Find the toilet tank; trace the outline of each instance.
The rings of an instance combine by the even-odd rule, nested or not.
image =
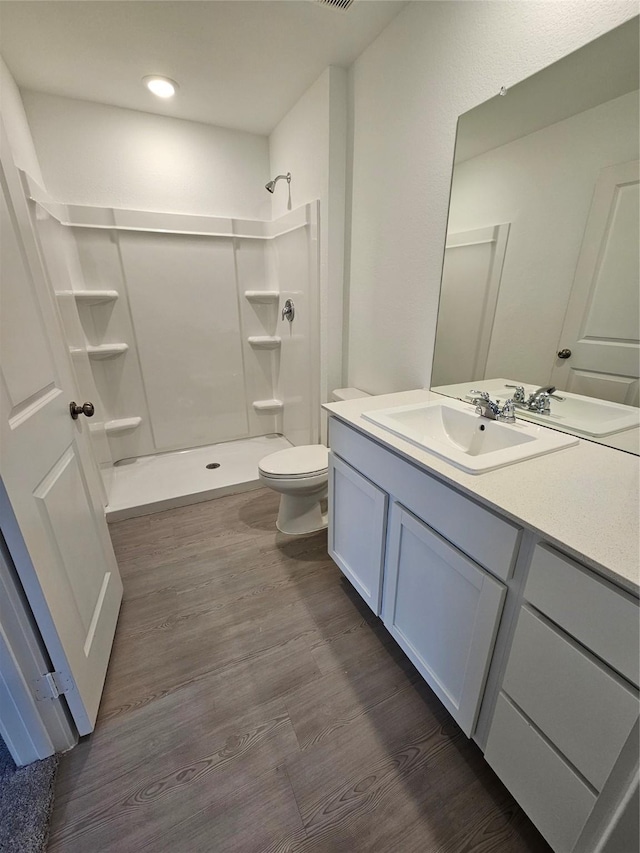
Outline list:
[[[343,401],[367,397],[370,396],[368,393],[357,388],[351,387],[332,390],[332,401],[334,402]]]

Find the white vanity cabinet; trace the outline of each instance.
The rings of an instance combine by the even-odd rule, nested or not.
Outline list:
[[[507,588],[398,503],[394,502],[390,514],[384,586],[383,620],[387,628],[467,736],[472,736]]]
[[[557,853],[629,853],[640,845],[633,839],[630,849],[619,850],[613,840],[618,827],[635,828],[633,790],[637,797],[639,717],[640,624],[638,598],[542,541],[539,532],[528,531],[431,475],[428,470],[333,416],[330,421],[330,553],[467,735],[477,738],[488,762]]]
[[[329,474],[329,554],[376,614],[381,615],[385,625],[468,737],[473,734],[507,588],[498,578],[509,578],[521,531],[343,424],[332,420]]]

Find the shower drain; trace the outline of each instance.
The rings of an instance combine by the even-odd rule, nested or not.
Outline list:
[[[206,465],[206,468],[209,469],[216,469],[220,467],[220,463],[213,462]]]

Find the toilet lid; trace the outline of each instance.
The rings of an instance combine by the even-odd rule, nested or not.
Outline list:
[[[264,474],[272,476],[291,476],[310,475],[324,471],[328,466],[328,448],[323,445],[305,445],[276,452],[267,456],[260,461],[259,468]]]

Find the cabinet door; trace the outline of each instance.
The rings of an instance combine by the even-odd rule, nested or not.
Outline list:
[[[468,737],[473,733],[503,604],[506,588],[399,504],[394,503],[390,514],[388,556],[385,575],[383,619],[386,626]]]
[[[375,613],[380,614],[381,595],[388,497],[385,493],[331,452],[329,462],[329,520],[328,551],[334,561]]]

